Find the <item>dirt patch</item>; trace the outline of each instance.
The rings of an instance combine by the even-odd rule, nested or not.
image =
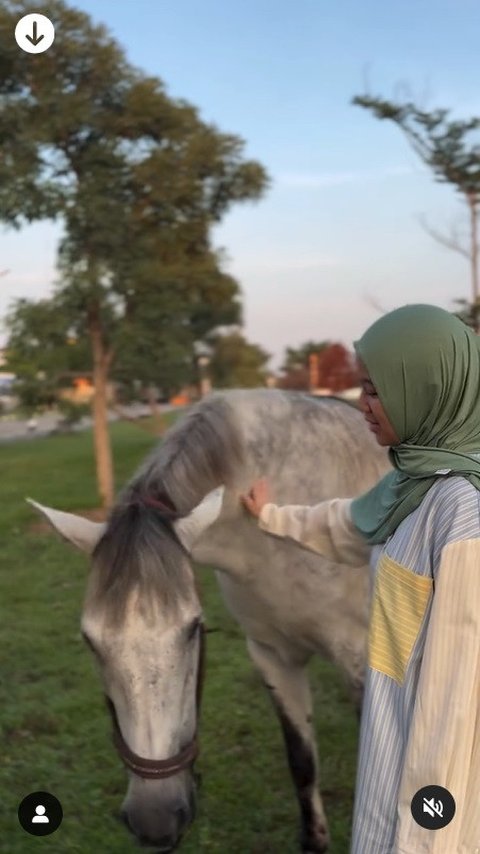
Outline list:
[[[106,520],[108,512],[105,508],[91,508],[87,509],[83,508],[78,510],[68,511],[92,521],[98,522],[102,522]],[[40,534],[49,534],[54,533],[54,530],[47,520],[43,518],[37,518],[29,524],[28,529],[29,533]]]

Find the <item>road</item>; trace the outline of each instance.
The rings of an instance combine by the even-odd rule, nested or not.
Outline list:
[[[5,442],[47,436],[59,428],[62,418],[58,413],[48,413],[36,417],[36,429],[30,429],[28,419],[14,419],[0,418],[0,442]],[[139,404],[122,408],[128,417],[140,418],[151,414],[149,407]],[[82,419],[74,429],[78,430],[87,429],[92,426],[92,419],[88,417]],[[162,404],[158,406],[160,414],[178,408],[169,404]],[[115,413],[110,413],[109,420],[114,421],[120,417]]]

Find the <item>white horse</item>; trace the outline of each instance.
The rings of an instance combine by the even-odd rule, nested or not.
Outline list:
[[[239,500],[259,476],[268,477],[277,503],[314,504],[331,497],[354,497],[375,483],[390,468],[385,450],[378,447],[355,407],[334,399],[317,399],[305,394],[268,390],[236,390],[212,395],[191,409],[168,433],[121,494],[107,525],[36,505],[64,537],[93,556],[82,619],[82,631],[98,661],[113,722],[116,746],[131,775],[122,813],[126,823],[139,841],[166,852],[174,849],[194,815],[193,765],[201,679],[202,611],[195,585],[192,561],[214,566],[225,603],[246,634],[248,650],[272,697],[283,730],[290,767],[300,804],[302,850],[319,854],[328,849],[328,827],[318,787],[318,759],[312,727],[312,708],[306,665],[314,652],[335,663],[343,671],[357,706],[361,703],[369,593],[369,568],[337,566],[293,542],[263,533]]]

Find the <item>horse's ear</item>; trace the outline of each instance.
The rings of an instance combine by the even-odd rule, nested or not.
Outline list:
[[[204,532],[209,527],[215,522],[221,512],[225,487],[221,486],[207,494],[197,506],[186,516],[173,522],[173,526],[181,542],[188,551],[191,551],[194,544]]]
[[[33,506],[36,510],[48,520],[51,525],[63,538],[71,543],[84,552],[91,554],[98,542],[105,532],[106,527],[106,523],[96,523],[77,515],[56,510],[42,505],[27,497],[27,502]]]

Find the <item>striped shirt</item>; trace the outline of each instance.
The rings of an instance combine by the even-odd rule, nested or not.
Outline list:
[[[262,529],[278,535],[288,536],[338,562],[360,565],[369,555],[372,568],[372,593],[365,689],[361,723],[351,847],[351,854],[480,854],[480,494],[465,478],[455,476],[436,480],[417,509],[407,516],[383,545],[369,548],[351,522],[349,510],[351,499],[335,499],[312,507],[264,505],[259,522]],[[422,787],[435,784],[447,788],[456,801],[455,818],[444,828],[434,831],[420,827],[413,818],[410,807],[414,794]]]

